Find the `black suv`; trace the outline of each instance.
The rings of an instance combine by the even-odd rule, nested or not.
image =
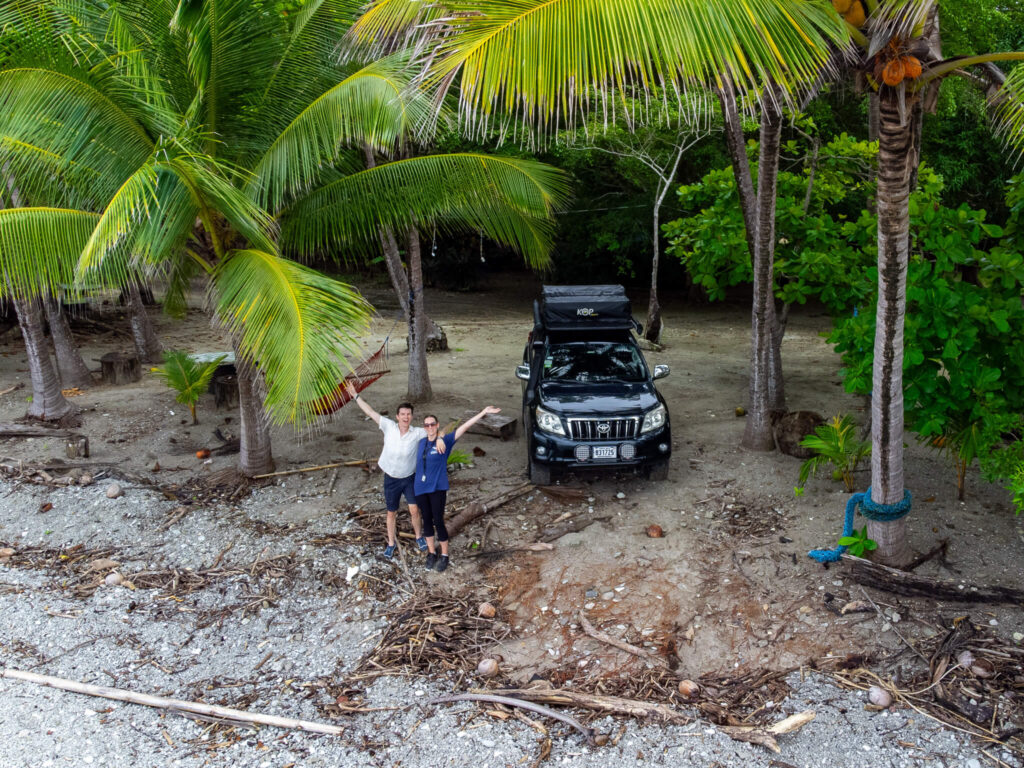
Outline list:
[[[554,472],[564,469],[636,468],[645,470],[650,479],[666,480],[671,449],[669,409],[652,382],[669,374],[669,366],[656,365],[652,375],[632,332],[641,333],[641,326],[632,317],[630,304],[621,285],[543,286],[541,301],[534,301],[534,327],[528,338],[522,364],[516,368],[516,376],[523,381],[523,423],[528,445],[528,470],[531,481],[549,485]]]

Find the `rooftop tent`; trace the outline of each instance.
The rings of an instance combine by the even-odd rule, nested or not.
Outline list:
[[[632,317],[631,306],[622,285],[575,285],[571,286],[543,286],[536,319],[548,330],[632,330],[638,327]]]

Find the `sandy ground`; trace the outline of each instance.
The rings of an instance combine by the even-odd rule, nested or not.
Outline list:
[[[673,374],[658,383],[670,406],[675,444],[669,481],[653,483],[631,475],[579,474],[561,480],[579,496],[570,502],[533,490],[471,525],[452,543],[452,569],[443,575],[421,573],[407,548],[416,588],[457,595],[467,590],[496,602],[512,634],[496,649],[509,682],[523,682],[536,675],[575,686],[635,674],[643,663],[581,633],[579,612],[604,632],[673,659],[678,676],[739,675],[865,655],[885,674],[915,662],[907,646],[931,641],[964,614],[1009,645],[1024,626],[1019,605],[950,603],[871,592],[882,613],[836,616],[825,604],[865,598],[841,568],[825,569],[806,558],[807,549],[832,545],[840,532],[846,494],[827,477],[814,478],[801,498],[794,495],[799,459],[738,449],[744,423],[734,410],[745,402],[749,309],[738,305],[694,308],[669,304],[664,351],[647,353],[649,364],[670,364]],[[89,461],[127,471],[145,482],[122,481],[125,497],[106,499],[107,477],[86,488],[59,489],[7,482],[0,526],[0,547],[108,547],[127,573],[160,567],[191,568],[291,554],[302,575],[273,588],[289,597],[266,601],[259,618],[275,656],[264,671],[322,680],[350,668],[400,594],[353,588],[343,574],[353,564],[384,583],[403,583],[399,570],[375,559],[384,538],[339,548],[312,543],[351,529],[353,513],[378,514],[380,474],[358,466],[277,478],[237,504],[207,500],[191,504],[162,499],[151,484],[181,486],[234,466],[236,455],[196,459],[195,450],[220,446],[215,429],[229,439],[237,430],[237,416],[204,397],[195,428],[163,384],[148,372],[137,385],[92,387],[75,398],[93,451]],[[446,329],[452,350],[429,358],[435,399],[416,414],[436,413],[443,424],[493,403],[518,416],[521,384],[514,378],[539,284],[522,276],[497,275],[475,294],[428,293],[427,309]],[[948,557],[921,565],[920,575],[972,584],[1024,587],[1020,564],[1024,530],[1004,491],[970,474],[967,502],[956,502],[955,476],[944,458],[921,447],[908,435],[906,482],[916,498],[910,526],[913,547],[921,552],[948,538]],[[104,642],[94,641],[96,659],[43,663],[66,642],[47,602],[60,581],[0,563],[0,596],[27,625],[13,625],[0,640],[4,662],[77,679],[186,693],[181,682],[160,669],[114,668],[101,675]],[[819,334],[828,328],[828,317],[804,311],[792,317],[783,349],[789,407],[864,418],[863,401],[842,392],[837,359]],[[278,471],[378,455],[380,434],[357,409],[346,407],[314,435],[276,430],[274,448]],[[450,511],[524,483],[525,447],[521,434],[509,442],[470,433],[458,447],[481,455],[453,476]],[[133,612],[127,604],[143,600],[121,588],[103,588],[83,601],[58,592],[59,615],[86,615],[107,601],[134,633],[156,633],[139,658],[160,657],[159,635],[166,634],[175,657],[188,634],[181,615],[153,609]],[[363,394],[375,408],[392,412],[406,390],[405,346],[393,299],[381,285],[361,285],[381,313],[364,345],[372,352],[391,331],[391,372]],[[197,308],[183,324],[155,315],[164,343],[197,352],[226,350],[223,340]],[[196,680],[245,674],[264,655],[253,623],[222,625],[223,643],[246,643],[245,669],[232,671],[230,659],[213,660]],[[53,463],[64,457],[63,440],[0,440],[0,454],[27,463]],[[21,341],[13,331],[0,339],[0,389],[28,379]],[[593,524],[555,539],[553,551],[476,557],[476,545],[487,531],[485,552],[533,542],[592,519]],[[326,631],[311,615],[320,609],[344,615],[316,653],[295,660],[287,645]],[[189,611],[243,603],[248,586],[201,591]],[[131,345],[124,336],[82,337],[87,360]],[[25,412],[24,389],[0,397],[0,421],[12,422]],[[290,632],[270,631],[275,611],[288,604]],[[662,526],[664,538],[646,537],[650,524]]]

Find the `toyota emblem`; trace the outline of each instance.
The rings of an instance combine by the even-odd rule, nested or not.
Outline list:
[[[602,422],[597,425],[597,431],[601,434],[607,434],[610,430],[610,424],[606,422]]]

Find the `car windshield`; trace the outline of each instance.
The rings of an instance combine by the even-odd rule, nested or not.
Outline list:
[[[589,341],[551,344],[547,348],[544,364],[543,378],[547,380],[566,381],[619,381],[638,382],[646,380],[646,367],[639,351],[634,345],[618,342],[598,342]]]

